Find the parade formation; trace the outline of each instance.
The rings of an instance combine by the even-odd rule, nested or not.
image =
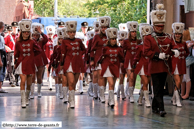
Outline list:
[[[0,62],[3,72],[7,71],[7,75],[11,86],[20,86],[21,98],[21,107],[25,109],[34,98],[35,87],[37,86],[38,98],[41,98],[41,88],[43,85],[43,77],[46,72],[49,83],[48,90],[55,90],[59,99],[63,99],[61,103],[68,104],[70,108],[75,108],[75,97],[76,85],[78,88],[79,94],[83,94],[83,86],[87,80],[89,84],[87,93],[91,97],[93,97],[93,101],[98,101],[104,104],[107,100],[108,106],[113,109],[115,104],[114,95],[115,85],[117,88],[116,93],[118,98],[121,98],[122,100],[129,99],[132,104],[137,101],[139,106],[145,105],[146,108],[152,108],[152,112],[158,114],[162,117],[166,115],[165,108],[165,104],[163,100],[165,83],[168,74],[173,79],[174,91],[171,104],[178,107],[182,106],[181,101],[182,97],[180,91],[182,82],[187,74],[186,65],[186,58],[189,54],[189,42],[182,41],[184,28],[184,23],[176,22],[172,24],[173,34],[168,34],[164,32],[164,27],[166,22],[166,12],[163,4],[156,4],[156,10],[151,11],[151,24],[143,23],[140,24],[136,21],[130,21],[126,23],[122,23],[118,25],[119,29],[110,27],[111,17],[107,16],[100,17],[93,23],[93,27],[89,27],[87,21],[81,24],[83,33],[76,32],[77,26],[77,21],[59,22],[57,30],[54,26],[49,26],[45,27],[47,35],[43,33],[44,29],[43,25],[39,23],[32,23],[32,20],[24,19],[18,23],[13,21],[11,26],[7,25],[3,31],[4,23],[0,21],[0,33],[2,29],[4,37],[0,37],[1,42],[0,47],[1,55]],[[134,92],[137,74],[141,79],[141,87],[138,100],[134,100]],[[52,81],[55,81],[55,88],[52,87]],[[149,84],[151,84],[150,88],[151,94],[149,97]],[[0,78],[0,81],[3,82],[5,76]],[[140,40],[137,36],[138,30],[140,34]],[[108,96],[104,95],[106,90],[108,90]],[[119,79],[119,84],[116,86],[117,79]],[[20,84],[18,84],[18,78],[20,78]],[[124,78],[127,77],[126,84]],[[7,57],[7,62],[4,61]],[[0,92],[7,92],[3,90]],[[151,103],[150,96],[152,100]]]

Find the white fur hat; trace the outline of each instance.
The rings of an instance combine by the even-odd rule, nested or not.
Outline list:
[[[102,16],[104,17],[99,17],[99,20],[98,18],[100,26],[105,26],[109,27],[110,26],[111,18],[108,16]]]
[[[117,38],[118,32],[117,28],[110,28],[106,29],[106,35],[108,39],[115,38]]]
[[[94,31],[88,31],[86,34],[88,40],[92,39],[94,37],[95,33]]]
[[[64,34],[62,30],[62,28],[58,28],[57,31],[57,37],[60,38],[64,38]]]
[[[19,23],[20,30],[21,32],[26,31],[31,31],[31,27],[32,21],[28,19],[22,19]]]
[[[100,30],[100,25],[98,21],[95,21],[93,24],[94,31],[95,30]]]
[[[31,28],[32,35],[33,34],[39,34],[39,32],[37,30],[38,27],[40,27],[41,31],[43,27],[42,24],[38,23],[32,23]]]
[[[172,24],[173,33],[183,33],[185,25],[185,24],[180,22],[176,22]]]
[[[128,31],[127,28],[127,24],[125,23],[120,23],[119,26],[119,31]]]
[[[152,25],[164,25],[166,21],[166,10],[164,10],[164,5],[162,4],[157,4],[156,6],[156,10],[152,10],[151,15],[151,19]]]
[[[123,40],[127,38],[128,34],[128,32],[126,31],[118,31],[118,40]]]
[[[128,22],[127,23],[127,27],[130,32],[133,31],[137,31],[138,26],[138,22],[136,21],[130,21]]]
[[[68,28],[64,27],[62,28],[61,28],[63,32],[64,38],[68,38],[69,36],[67,33],[67,29]]]
[[[67,32],[70,31],[76,31],[77,25],[77,21],[67,21],[66,24]]]
[[[140,23],[139,30],[141,38],[146,35],[148,35],[152,33],[153,31],[153,27],[151,25],[144,23],[142,23],[141,25]]]
[[[55,27],[53,26],[47,26],[46,29],[48,35],[50,33],[55,34]]]

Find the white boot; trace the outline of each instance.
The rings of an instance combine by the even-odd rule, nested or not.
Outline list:
[[[59,88],[60,92],[59,90],[60,95],[59,98],[62,99],[63,99],[63,91],[62,84],[59,84]]]
[[[68,94],[68,87],[62,87],[63,89],[63,98],[64,96],[63,101],[65,103],[69,102],[68,101],[67,92]]]
[[[114,91],[113,90],[109,90],[109,102],[108,100],[109,103],[108,104],[112,107],[110,108],[114,108]]]
[[[89,83],[88,94],[89,96],[93,97],[93,83],[91,82]]]
[[[176,103],[177,107],[182,107],[182,105],[180,101],[181,101],[180,98],[179,93],[178,95],[178,90],[177,90],[175,91],[174,91],[176,99]]]
[[[38,84],[37,82],[38,92],[38,96],[40,99],[41,95],[41,84]]]
[[[100,98],[100,86],[98,84],[97,88],[99,88],[97,90],[99,100]]]
[[[25,90],[22,90],[20,91],[21,95],[21,106],[22,108],[26,108],[26,101]]]
[[[96,83],[93,84],[94,93],[93,98],[97,99],[96,98],[98,97],[98,92],[97,94],[98,90],[98,84]]]
[[[139,106],[142,106],[142,101],[144,93],[142,89],[141,89],[139,93],[140,94],[138,100],[139,101],[137,101]]]
[[[80,80],[79,83],[80,83],[79,90],[80,94],[83,94],[83,80]]]
[[[32,83],[31,88],[31,90],[30,99],[34,99],[34,93],[35,83]]]
[[[153,86],[151,86],[151,90],[152,92],[151,97],[153,100],[154,97],[154,93]]]
[[[55,86],[56,96],[60,95],[59,94],[59,84],[55,84]]]
[[[104,90],[104,86],[100,86],[100,90],[99,88],[100,94],[100,99],[101,103],[105,103],[105,99]]]
[[[49,90],[52,90],[52,78],[50,74],[49,79],[49,84],[48,87],[49,85]]]
[[[176,99],[175,92],[174,90],[173,96],[171,100],[171,101],[174,107],[175,105],[176,107]]]
[[[122,99],[123,101],[126,97],[125,96],[124,89],[124,85],[122,83],[120,86],[121,96],[122,94]]]
[[[76,91],[73,90],[69,91],[69,106],[70,108],[74,108],[75,106],[75,92]]]
[[[120,97],[121,85],[119,85],[117,91],[117,98],[121,98]]]
[[[149,98],[149,92],[147,90],[142,92],[144,92],[145,101],[145,105],[147,108],[151,107],[150,101]]]
[[[130,100],[130,103],[134,103],[133,88],[134,87],[129,87]]]
[[[116,88],[114,88],[114,92],[116,95],[119,85],[119,81],[117,79],[114,87]]]
[[[26,100],[26,106],[30,105],[29,104],[29,98],[30,90],[26,90],[25,94]]]

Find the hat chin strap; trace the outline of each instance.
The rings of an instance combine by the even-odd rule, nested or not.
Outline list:
[[[157,30],[154,25],[153,27],[155,32],[159,33],[163,33],[164,30],[162,31]]]

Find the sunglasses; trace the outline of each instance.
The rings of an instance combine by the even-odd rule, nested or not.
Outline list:
[[[75,31],[71,31],[68,33],[77,33]]]
[[[21,33],[31,33],[28,31],[24,31]]]
[[[116,40],[116,38],[111,38],[111,40]]]
[[[47,34],[50,35],[54,35],[51,33]]]

